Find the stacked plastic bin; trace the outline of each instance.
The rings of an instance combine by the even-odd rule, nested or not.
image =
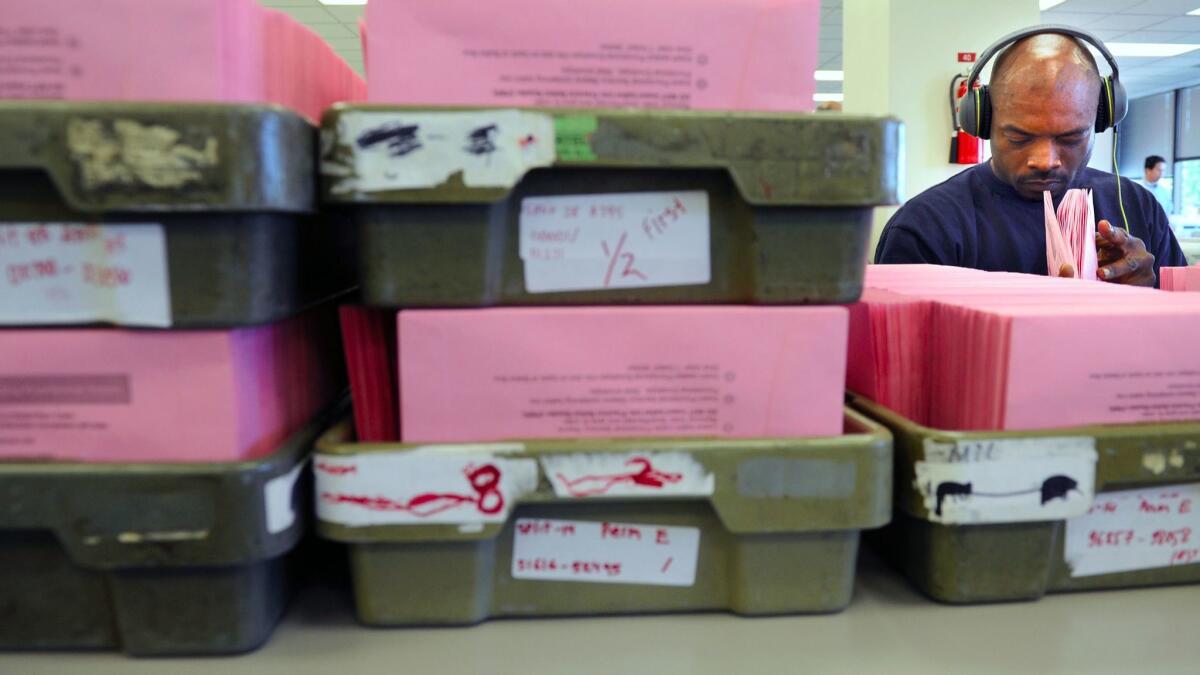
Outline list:
[[[886,424],[896,438],[896,499],[894,523],[880,536],[881,549],[921,590],[937,601],[959,604],[1038,599],[1048,592],[1077,591],[1200,582],[1200,557],[1192,529],[1194,504],[1200,490],[1195,478],[1200,471],[1200,424],[1178,423],[1074,427],[1035,432],[958,432],[926,428],[866,399],[857,398],[853,407]],[[1028,455],[1029,475],[1036,474],[1047,452],[1072,446],[1094,448],[1096,454],[1094,500],[1087,513],[1071,518],[990,523],[986,513],[972,522],[930,510],[915,481],[918,466],[929,462],[971,464],[1001,453],[1011,462]]]
[[[634,333],[688,305],[710,311],[768,312],[785,306],[854,302],[861,290],[872,206],[895,201],[900,124],[892,120],[832,116],[616,110],[456,109],[344,106],[324,116],[322,169],[324,205],[355,222],[360,246],[361,286],[367,307],[342,309],[355,413],[322,436],[314,462],[318,534],[349,547],[359,619],[377,625],[470,624],[492,617],[716,610],[761,614],[838,611],[849,603],[860,531],[881,526],[891,518],[891,440],[884,428],[847,408],[841,430],[822,437],[738,437],[716,432],[601,436],[588,431],[521,437],[477,431],[511,401],[480,398],[474,388],[413,394],[414,381],[470,382],[477,374],[457,360],[405,361],[404,350],[472,339],[469,326],[479,317],[478,355],[502,362],[512,340],[539,339],[525,319],[613,317]],[[771,395],[809,394],[840,406],[844,380],[807,382],[780,377]],[[703,236],[659,248],[645,242],[680,222],[680,212],[705,215],[687,224]],[[569,346],[587,333],[544,333],[585,371],[590,359]],[[609,214],[617,223],[596,240],[596,219]],[[576,228],[569,219],[580,211],[594,218]],[[756,348],[750,338],[720,355]],[[611,326],[598,318],[592,325],[606,336]],[[513,329],[502,338],[497,326],[511,320]],[[688,333],[669,336],[683,348]]]
[[[350,287],[344,275],[314,262],[316,253],[332,249],[338,231],[314,218],[312,162],[315,128],[283,109],[199,104],[154,104],[0,103],[0,238],[5,290],[0,298],[0,430],[0,486],[0,601],[9,616],[0,629],[0,646],[7,648],[117,648],[136,654],[221,653],[249,650],[268,638],[286,600],[285,557],[304,532],[307,491],[299,483],[317,415],[339,395],[336,324],[330,300]]]
[[[0,72],[0,138],[0,593],[2,649],[120,649],[135,655],[222,654],[252,649],[269,637],[288,599],[288,556],[304,533],[309,509],[306,462],[314,436],[343,390],[334,302],[353,286],[344,231],[325,223],[315,212],[316,117],[333,102],[361,99],[366,85],[318,36],[284,14],[249,0],[65,0],[53,3],[0,0],[0,62],[17,65]]]

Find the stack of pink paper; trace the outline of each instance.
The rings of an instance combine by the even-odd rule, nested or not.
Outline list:
[[[222,331],[182,331],[162,332],[108,329],[0,330],[0,352],[8,355],[0,379],[0,458],[73,460],[97,462],[237,461],[256,458],[271,452],[339,393],[342,379],[330,354],[336,352],[336,330],[314,314],[266,326]]]
[[[1050,276],[1065,276],[1093,280],[1097,278],[1098,258],[1095,242],[1096,228],[1094,205],[1091,190],[1071,189],[1066,192],[1057,210],[1054,209],[1050,192],[1044,192],[1047,266]]]
[[[366,9],[364,43],[371,101],[413,105],[478,105],[564,107],[622,107],[742,110],[812,111],[819,21],[819,0],[516,0],[509,2],[481,2],[477,0],[371,0]]]
[[[628,437],[792,437],[836,435],[842,432],[848,310],[841,307],[723,307],[611,307],[401,311],[398,322],[401,439],[407,442],[458,442],[534,438]]]
[[[1200,419],[1200,352],[1194,345],[1200,330],[1200,297],[1110,284],[946,267],[916,266],[869,266],[863,300],[852,308],[848,387],[918,422],[939,428],[963,430],[1039,429],[1077,425]]]
[[[1200,265],[1195,266],[1173,268],[1169,267],[1160,268],[1159,277],[1160,286],[1161,290],[1170,291],[1195,292],[1200,291]]]
[[[315,121],[334,102],[360,100],[365,97],[365,83],[319,36],[278,10],[264,8],[253,0],[0,0],[0,99],[207,101],[282,104]]]
[[[533,438],[625,437],[759,437],[839,435],[842,431],[848,311],[840,307],[765,308],[753,307],[598,307],[537,309],[416,310],[397,313],[384,310],[342,310],[343,333],[360,441],[461,442]],[[398,327],[399,409],[395,386],[380,369],[388,362],[396,373],[396,333],[385,330],[383,319]]]

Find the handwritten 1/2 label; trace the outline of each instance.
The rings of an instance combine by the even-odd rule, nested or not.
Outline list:
[[[1090,510],[1085,514],[1067,521],[1064,556],[1073,577],[1079,577],[1200,563],[1200,484],[1187,484],[1112,492],[1098,494]]]
[[[339,457],[318,454],[314,460],[317,512],[321,520],[353,527],[388,524],[473,523],[503,522],[516,501],[523,495],[537,490],[538,468],[535,460],[499,458],[489,455],[415,453],[406,452],[369,454],[350,457]]]
[[[326,165],[322,171],[334,178],[334,192],[365,192],[438,187],[460,172],[465,187],[506,188],[516,185],[529,169],[553,164],[555,157],[555,126],[552,118],[545,114],[514,110],[485,110],[468,112],[433,112],[413,113],[367,112],[343,115],[339,120],[338,137],[340,143],[353,148],[353,176],[336,177],[344,172],[340,166]]]
[[[516,520],[511,573],[514,579],[676,586],[690,586],[694,584],[698,559],[700,532],[698,528],[603,522],[532,519]]]
[[[524,265],[526,291],[533,293],[669,286],[702,285],[711,281],[709,198],[705,191],[685,191],[533,197],[522,200],[519,222],[520,252]]]
[[[1060,437],[1054,438],[973,440],[950,443],[926,442],[926,461],[917,461],[915,487],[925,504],[929,521],[950,524],[1022,522],[1066,519],[1085,513],[1092,503],[1097,456],[1094,439],[1087,437]]]
[[[110,322],[134,326],[170,327],[171,317],[165,237],[161,224],[0,223],[0,325]]]
[[[621,496],[709,496],[714,493],[715,477],[689,454],[678,452],[656,453],[594,454],[576,453],[557,455],[545,455],[540,458],[542,469],[559,497],[579,498]]]

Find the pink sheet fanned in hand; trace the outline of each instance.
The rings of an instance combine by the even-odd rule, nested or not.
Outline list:
[[[1064,196],[1057,210],[1054,209],[1050,192],[1044,192],[1047,270],[1050,276],[1064,276],[1064,267],[1069,266],[1074,278],[1096,280],[1098,263],[1095,241],[1096,225],[1092,191],[1082,189],[1070,189]]]

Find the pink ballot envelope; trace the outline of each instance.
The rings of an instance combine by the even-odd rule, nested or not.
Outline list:
[[[819,21],[818,0],[513,0],[509,2],[480,2],[476,0],[371,0],[365,14],[371,40],[365,42],[369,101],[404,104],[569,107],[623,107],[781,111],[812,111]]]
[[[332,332],[309,316],[266,326],[233,330],[157,332],[116,329],[3,330],[0,335],[0,458],[116,462],[235,461],[259,457],[270,452],[337,394],[339,378],[329,364],[336,363],[336,342]]]
[[[776,437],[837,435],[841,433],[848,311],[840,307],[767,308],[747,307],[638,307],[401,311],[398,320],[401,439],[407,442],[459,442],[533,438],[609,437]]]

